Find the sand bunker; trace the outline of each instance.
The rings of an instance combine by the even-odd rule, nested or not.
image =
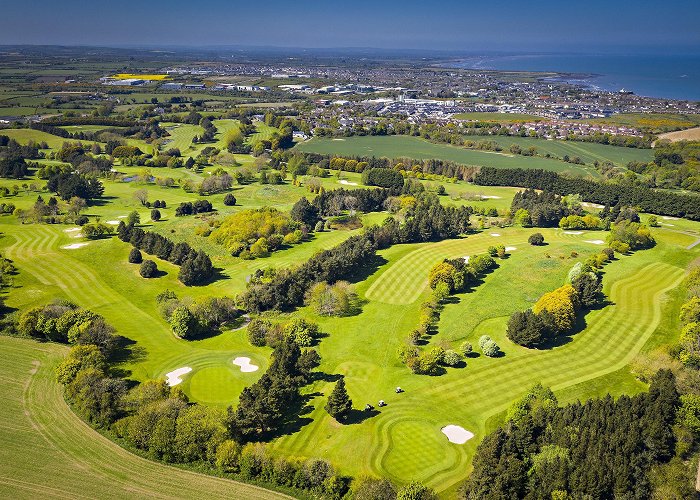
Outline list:
[[[562,233],[566,234],[571,235],[579,235],[583,234],[583,231],[565,231]]]
[[[508,252],[512,251],[517,250],[517,247],[510,246],[506,246],[508,247],[505,247],[505,251]]]
[[[125,215],[121,215],[116,218],[118,219],[122,219],[128,217]]]
[[[604,209],[604,205],[592,203],[584,202],[583,203],[582,201],[581,206],[585,207],[602,209],[603,207]]]
[[[602,240],[586,240],[585,242],[597,245],[603,245],[605,242]]]
[[[345,180],[340,180],[339,183],[345,185],[356,186],[359,185],[355,182],[353,182]]]
[[[472,432],[468,431],[460,426],[454,425],[447,425],[441,429],[441,432],[446,435],[449,441],[456,444],[464,444],[470,439],[474,437],[474,435]]]
[[[116,220],[110,220],[106,222],[107,224],[114,225],[118,225],[120,221]]]
[[[73,228],[65,229],[64,232],[68,233],[72,233],[81,231],[81,228],[79,227],[75,227],[77,228]]]
[[[677,217],[667,216],[663,216],[662,219],[667,220],[679,220],[679,218]]]
[[[236,365],[240,366],[241,372],[253,372],[258,370],[259,368],[257,365],[251,364],[251,359],[247,357],[236,357],[232,362]]]
[[[500,196],[490,195],[481,195],[481,198],[484,199],[501,199],[501,197]]]
[[[465,262],[466,263],[468,263],[470,258],[470,256],[464,256],[463,259]]]
[[[86,242],[80,242],[82,243],[77,243],[66,245],[60,248],[71,250],[74,249],[77,249],[85,246],[89,244]]]
[[[498,233],[491,233],[489,234],[493,237],[499,237],[502,235]]]
[[[182,376],[192,371],[192,367],[182,367],[166,374],[166,382],[170,387],[180,384],[182,381]]]

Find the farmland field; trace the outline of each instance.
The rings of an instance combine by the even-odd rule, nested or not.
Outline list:
[[[403,157],[419,159],[438,158],[468,165],[488,166],[498,168],[522,168],[543,169],[576,176],[599,177],[593,165],[575,165],[558,160],[541,157],[529,157],[511,154],[507,150],[500,152],[474,150],[441,144],[435,144],[419,138],[404,136],[354,136],[340,139],[312,139],[296,146],[301,151],[336,155],[399,158]],[[577,156],[589,155],[589,159],[595,156],[603,157],[598,148],[588,144],[576,143],[571,146],[567,143],[561,147],[561,151],[568,150],[577,151]],[[539,141],[535,144],[544,152],[549,148],[549,141]],[[508,137],[503,140],[508,145],[518,142],[515,138]],[[478,138],[482,140],[490,140],[495,138],[490,136]],[[630,156],[640,154],[632,152]]]

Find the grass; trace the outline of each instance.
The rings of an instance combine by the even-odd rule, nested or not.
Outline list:
[[[419,138],[404,136],[354,136],[341,139],[323,139],[315,138],[294,147],[302,151],[336,155],[398,158],[403,157],[419,159],[429,159],[436,158],[452,161],[459,164],[485,166],[500,168],[525,168],[542,169],[584,177],[599,177],[593,166],[576,165],[553,159],[538,157],[528,157],[502,152],[479,151],[442,144],[435,144]]]
[[[558,158],[563,158],[566,154],[571,158],[578,157],[588,165],[592,165],[596,161],[602,163],[607,161],[624,167],[629,161],[648,162],[653,160],[652,149],[628,148],[601,144],[572,141],[550,140],[531,138],[500,136],[465,136],[465,139],[476,141],[492,140],[497,142],[506,153],[513,144],[517,145],[524,149],[535,147],[539,155],[549,154]]]
[[[695,114],[647,113],[619,113],[606,118],[587,120],[594,123],[610,124],[633,127],[654,133],[660,133],[700,126],[700,116]]]
[[[53,370],[66,351],[64,347],[25,340],[0,337],[0,355],[4,361],[0,389],[3,411],[0,415],[0,455],[3,465],[0,475],[0,496],[7,498],[121,498],[137,496],[141,498],[193,498],[205,491],[208,497],[266,499],[290,497],[251,485],[220,478],[199,474],[154,462],[130,453],[95,431],[76,416],[63,400],[62,390],[55,380]],[[37,467],[38,458],[42,467]]]
[[[60,149],[65,142],[80,142],[84,144],[93,144],[93,141],[75,141],[71,139],[61,137],[38,130],[28,129],[0,129],[0,135],[4,135],[16,140],[21,144],[25,144],[30,141],[34,141],[36,143],[46,142],[50,149]]]

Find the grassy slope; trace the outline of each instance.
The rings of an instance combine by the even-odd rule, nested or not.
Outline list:
[[[598,177],[597,171],[591,166],[573,165],[558,160],[539,157],[526,157],[505,152],[498,153],[494,152],[472,150],[443,144],[435,144],[419,138],[403,136],[355,136],[341,139],[321,139],[315,138],[295,146],[302,151],[338,155],[388,157],[392,158],[405,157],[420,159],[440,158],[462,164],[486,166],[501,168],[536,168],[554,171],[561,173],[565,172],[577,176],[589,176]]]
[[[499,136],[466,136],[465,138],[475,141],[494,140],[507,152],[511,145],[516,144],[523,149],[531,147],[537,148],[538,155],[548,153],[561,159],[567,154],[570,158],[579,157],[587,164],[592,165],[594,161],[604,162],[608,161],[624,167],[630,161],[648,162],[653,160],[653,155],[650,149],[629,148],[593,143],[588,143],[573,141],[545,140],[534,138]]]
[[[191,472],[163,465],[131,454],[93,430],[76,416],[64,402],[60,386],[53,379],[53,369],[65,352],[65,347],[49,344],[39,344],[32,341],[2,337],[0,341],[0,355],[4,361],[0,389],[3,411],[0,415],[0,459],[3,464],[0,474],[0,496],[7,498],[189,498],[200,496],[204,491],[211,498],[249,498],[253,499],[288,498],[284,495],[241,483]]]

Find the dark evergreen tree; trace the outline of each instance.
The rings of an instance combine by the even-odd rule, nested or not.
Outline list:
[[[328,399],[327,403],[324,408],[327,412],[330,415],[338,421],[344,421],[352,409],[352,402],[350,399],[345,386],[344,378],[342,376],[336,384]]]

